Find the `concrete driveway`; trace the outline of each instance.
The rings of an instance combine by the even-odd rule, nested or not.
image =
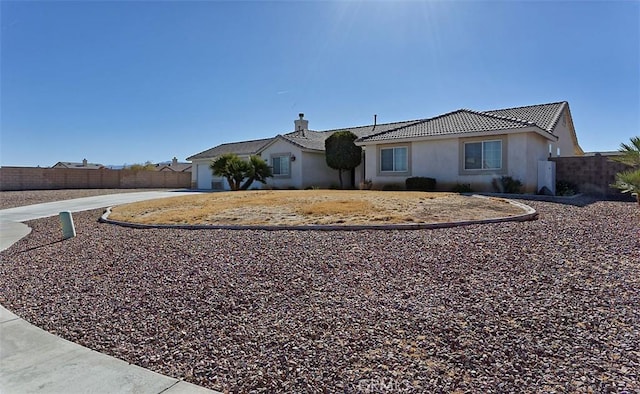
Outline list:
[[[21,223],[23,222],[57,215],[63,211],[77,212],[102,208],[134,202],[160,198],[174,197],[185,195],[190,195],[199,192],[183,191],[151,191],[147,192],[126,193],[87,197],[18,207],[2,210],[0,210],[0,251],[5,250],[20,239],[29,234],[32,229]]]

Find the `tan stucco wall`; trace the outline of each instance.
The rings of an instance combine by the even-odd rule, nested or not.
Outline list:
[[[267,185],[281,189],[285,189],[290,187],[301,188],[302,182],[302,153],[300,148],[285,141],[279,139],[260,153],[260,155],[270,166],[272,163],[271,159],[273,155],[289,155],[296,158],[290,162],[290,176],[275,176],[267,180]],[[262,185],[258,183],[254,187],[261,187]]]
[[[522,182],[523,186],[522,192],[533,193],[537,192],[538,161],[548,159],[548,146],[551,141],[548,140],[536,133],[527,133],[525,134],[513,134],[509,136],[509,149],[508,153],[509,159],[508,175]]]
[[[312,187],[315,186],[323,188],[327,188],[332,185],[339,185],[339,180],[338,171],[330,168],[326,163],[326,160],[324,152],[302,152],[302,165],[303,171],[302,184],[300,188]],[[349,172],[343,172],[343,180],[346,186],[348,184],[350,176]]]
[[[565,157],[580,155],[581,148],[575,144],[571,129],[572,123],[569,112],[565,109],[552,133],[558,137],[558,142],[552,142],[552,157],[562,156]],[[560,148],[560,154],[558,155],[557,149]]]
[[[373,181],[374,187],[394,183],[404,184],[407,174],[389,175],[379,173],[379,149],[382,147],[386,147],[399,146],[399,144],[382,144],[378,145],[372,145],[364,147],[363,148],[365,152],[365,179]],[[403,146],[410,146],[410,143],[400,144]]]
[[[531,193],[535,192],[537,187],[537,160],[546,160],[548,153],[548,140],[535,133],[517,133],[500,136],[484,136],[480,138],[463,138],[437,139],[407,143],[403,145],[410,145],[410,155],[411,161],[409,174],[389,175],[381,175],[377,170],[379,163],[379,148],[398,144],[371,146],[366,146],[366,153],[367,179],[372,179],[374,186],[380,187],[385,184],[395,183],[404,185],[406,178],[412,176],[421,176],[435,178],[438,190],[449,190],[458,183],[463,184],[470,184],[473,190],[480,191],[493,191],[491,183],[494,178],[505,175],[521,181],[524,186],[522,191]],[[463,141],[488,140],[502,137],[506,153],[503,157],[503,170],[494,173],[484,172],[479,174],[469,175],[462,171],[461,148]]]

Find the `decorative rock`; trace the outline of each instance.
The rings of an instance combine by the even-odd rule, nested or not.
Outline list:
[[[567,392],[638,392],[640,321],[636,306],[640,304],[640,245],[636,203],[571,200],[579,206],[527,200],[541,214],[538,221],[435,230],[330,232],[189,230],[136,230],[96,223],[101,211],[73,213],[79,235],[63,243],[50,245],[60,234],[55,218],[32,221],[33,233],[0,255],[0,303],[27,320],[62,337],[153,370],[225,392]]]

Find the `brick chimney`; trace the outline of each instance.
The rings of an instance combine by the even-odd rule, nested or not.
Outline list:
[[[308,120],[304,120],[304,115],[303,113],[299,113],[299,119],[295,120],[294,123],[295,127],[295,131],[300,132],[300,134],[304,137],[306,136],[306,132],[308,129]]]
[[[88,163],[86,157],[84,160],[83,158],[82,165],[84,167],[88,167]]]
[[[178,164],[178,160],[175,156],[172,160],[172,164],[170,165],[175,166]]]

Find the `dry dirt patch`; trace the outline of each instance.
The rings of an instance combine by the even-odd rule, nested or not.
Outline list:
[[[255,191],[210,193],[140,202],[115,207],[110,216],[111,220],[145,224],[242,225],[342,225],[425,223],[437,223],[455,221],[489,219],[519,215],[525,213],[522,209],[501,198],[479,198],[450,193],[360,191],[305,190],[301,191]]]

